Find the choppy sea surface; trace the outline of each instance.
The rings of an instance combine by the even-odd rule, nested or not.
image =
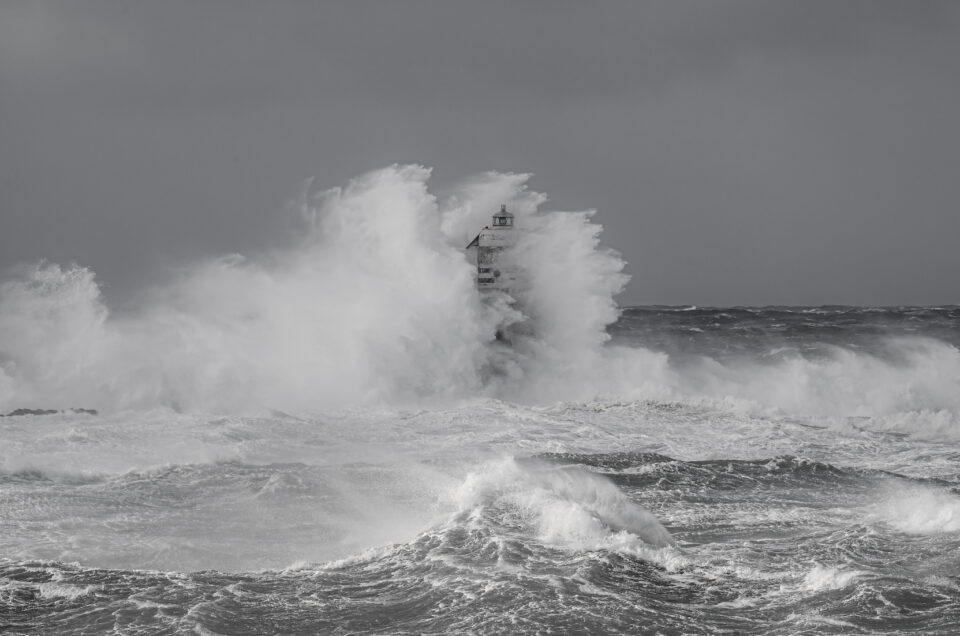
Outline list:
[[[634,307],[625,309],[600,348],[601,379],[586,397],[572,383],[593,376],[589,367],[570,377],[570,397],[544,399],[505,389],[315,409],[268,410],[239,414],[161,404],[0,418],[0,632],[8,634],[851,634],[960,634],[960,308],[769,307],[763,308]]]

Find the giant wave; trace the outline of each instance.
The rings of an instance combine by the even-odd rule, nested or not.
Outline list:
[[[308,413],[357,405],[443,403],[482,396],[530,404],[548,404],[558,400],[643,399],[723,404],[735,408],[809,416],[877,417],[893,428],[916,413],[945,435],[957,427],[960,352],[954,344],[930,338],[879,338],[876,351],[834,345],[825,356],[721,359],[707,355],[685,360],[639,342],[610,344],[607,329],[619,316],[616,298],[627,282],[620,255],[601,246],[593,212],[544,211],[545,196],[527,188],[528,175],[491,172],[465,179],[441,199],[429,191],[430,170],[417,165],[395,165],[354,178],[342,187],[317,191],[309,181],[292,207],[300,237],[254,257],[232,254],[185,265],[164,284],[143,291],[134,309],[120,314],[107,308],[94,272],[81,266],[44,262],[22,268],[0,286],[0,409],[91,407],[106,411],[168,407],[183,411],[237,413],[274,409]],[[516,213],[521,237],[514,254],[525,284],[514,293],[520,304],[482,301],[462,248],[503,201]],[[495,341],[498,325],[520,321],[528,326],[507,350]]]

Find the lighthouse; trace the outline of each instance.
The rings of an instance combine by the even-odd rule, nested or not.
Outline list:
[[[509,260],[509,248],[513,246],[516,240],[513,214],[507,211],[506,205],[501,205],[500,211],[492,216],[492,225],[483,228],[480,232],[467,246],[467,250],[476,249],[477,274],[477,285],[480,290],[497,290],[508,291],[516,281],[516,274]]]

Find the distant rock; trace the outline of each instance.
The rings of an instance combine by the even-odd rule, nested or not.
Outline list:
[[[89,409],[77,408],[56,410],[52,409],[36,409],[20,408],[0,416],[1,417],[8,417],[28,415],[47,415],[63,413],[98,415],[98,411],[94,409]]]

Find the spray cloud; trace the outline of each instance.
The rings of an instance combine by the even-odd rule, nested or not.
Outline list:
[[[545,197],[526,188],[527,175],[487,173],[464,182],[441,203],[427,190],[428,168],[396,165],[355,178],[344,186],[302,196],[298,209],[302,232],[296,243],[256,260],[237,255],[214,258],[184,268],[175,279],[152,291],[131,316],[113,317],[103,302],[93,272],[83,267],[41,263],[0,286],[0,408],[92,406],[103,409],[167,406],[232,411],[264,407],[308,410],[359,404],[453,398],[510,391],[513,398],[551,368],[569,377],[606,338],[604,328],[618,316],[613,296],[624,286],[623,263],[613,252],[597,250],[599,227],[590,221],[590,213],[537,212]],[[529,282],[521,308],[536,334],[518,345],[508,361],[491,346],[499,323],[517,318],[518,305],[483,302],[475,288],[472,268],[462,248],[503,201],[509,205],[524,232],[516,254]],[[489,372],[509,364],[509,389]]]

